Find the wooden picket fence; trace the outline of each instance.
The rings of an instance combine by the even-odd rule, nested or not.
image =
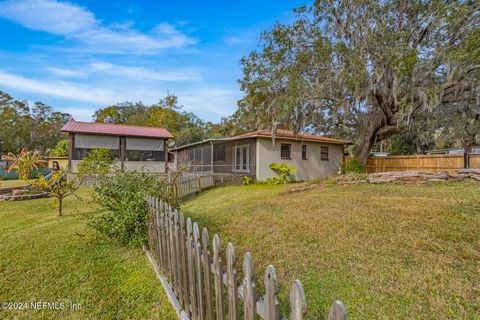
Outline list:
[[[433,154],[431,155],[408,155],[379,157],[369,157],[365,167],[368,173],[373,173],[395,171],[422,171],[441,172],[446,171],[450,174],[455,174],[458,169],[464,168],[464,154]],[[468,154],[468,168],[480,168],[480,154]],[[345,164],[352,159],[348,156],[344,158],[344,164]]]
[[[184,214],[163,202],[152,197],[146,198],[150,214],[149,229],[149,249],[146,250],[159,275],[166,292],[180,319],[189,320],[202,320],[223,319],[236,320],[242,319],[249,320],[257,319],[257,315],[261,318],[267,320],[287,320],[286,316],[280,314],[279,302],[277,297],[278,289],[276,273],[274,266],[270,265],[266,268],[264,279],[264,296],[260,297],[257,293],[257,286],[254,282],[254,271],[252,255],[248,251],[243,257],[243,279],[239,281],[236,268],[236,258],[233,243],[228,243],[226,247],[226,261],[222,257],[220,240],[218,234],[214,235],[211,248],[208,231],[204,227],[201,233],[198,224],[189,218],[185,219]],[[303,320],[307,310],[307,304],[303,286],[300,280],[295,280],[291,286],[290,297],[290,320]],[[337,301],[332,304],[327,320],[347,320],[346,309],[341,301]]]

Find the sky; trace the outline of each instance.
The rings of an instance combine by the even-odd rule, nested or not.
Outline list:
[[[183,110],[197,114],[201,119],[214,122],[232,114],[236,109],[236,101],[243,96],[237,81],[242,77],[240,58],[258,47],[258,39],[261,32],[272,27],[275,22],[289,23],[295,18],[292,9],[301,6],[305,1],[292,0],[222,1],[98,1],[94,0],[76,1],[32,0],[0,0],[0,90],[5,91],[17,99],[30,102],[41,101],[52,106],[56,110],[72,114],[75,120],[90,121],[95,110],[115,103],[127,101],[141,101],[147,104],[155,103],[169,93],[178,95]]]

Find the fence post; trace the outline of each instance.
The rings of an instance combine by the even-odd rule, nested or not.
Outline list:
[[[181,273],[182,266],[180,250],[180,238],[179,233],[180,235],[179,226],[179,215],[177,210],[175,210],[173,216],[174,227],[175,261],[176,286],[177,294],[178,298],[183,296],[182,291],[182,271]]]
[[[347,312],[345,307],[341,301],[337,300],[337,301],[333,303],[330,309],[329,314],[327,320],[348,320]]]
[[[290,308],[291,306],[290,320],[303,320],[304,316],[306,313],[307,304],[306,303],[306,299],[303,286],[300,280],[294,280],[290,293]]]
[[[276,274],[275,269],[273,265],[269,265],[266,270],[265,277],[264,275],[265,295],[264,299],[265,305],[265,320],[279,320],[279,304],[278,300],[276,296],[278,289]]]
[[[209,239],[208,230],[204,227],[202,231],[202,252],[204,272],[205,291],[206,319],[208,320],[212,320],[213,318],[212,300],[211,279],[210,275],[211,271],[211,267],[209,247]]]
[[[216,233],[213,238],[213,244],[212,242],[213,252],[214,281],[215,291],[216,320],[224,320],[224,315],[223,292],[223,272],[221,256],[221,248],[220,239]]]
[[[196,303],[195,282],[194,268],[193,255],[192,248],[193,250],[192,239],[192,223],[190,218],[187,218],[187,239],[186,243],[187,247],[188,274],[189,280],[190,302],[190,307],[191,315],[194,320],[197,319],[196,313],[197,307]]]
[[[244,314],[245,320],[257,320],[256,311],[256,292],[255,283],[253,282],[254,272],[253,261],[251,253],[247,252],[244,256],[243,265],[243,269],[244,277],[243,284],[244,306]]]
[[[227,246],[226,258],[227,260],[227,281],[229,309],[229,320],[238,320],[238,291],[237,274],[235,266],[235,261],[236,263],[234,248],[232,243],[228,243]]]
[[[185,223],[184,216],[182,212],[180,212],[179,219],[179,228],[180,232],[179,236],[180,248],[181,272],[182,292],[181,300],[183,305],[188,309],[189,303],[189,296],[188,283],[186,255],[186,245],[185,240],[186,242],[185,231]]]
[[[198,224],[195,222],[193,225],[194,252],[195,260],[196,277],[197,293],[197,311],[198,319],[203,320],[204,318],[203,288],[202,273],[202,268],[201,259],[202,261],[201,252],[200,236]]]

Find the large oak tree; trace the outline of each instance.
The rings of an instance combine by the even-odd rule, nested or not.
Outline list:
[[[419,115],[427,111],[435,113],[438,106],[469,106],[478,111],[479,106],[480,37],[479,24],[479,6],[477,1],[396,0],[378,1],[317,1],[310,7],[305,6],[296,10],[296,20],[290,24],[276,24],[273,29],[262,33],[259,49],[242,58],[244,76],[240,83],[245,95],[235,116],[250,129],[267,125],[290,127],[299,131],[304,129],[353,139],[356,143],[355,155],[365,162],[374,143],[400,131],[416,120]]]

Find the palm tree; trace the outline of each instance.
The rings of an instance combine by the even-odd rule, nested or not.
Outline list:
[[[24,148],[20,153],[20,154],[16,155],[11,152],[6,155],[2,156],[2,160],[7,161],[13,161],[13,163],[9,166],[8,171],[9,172],[16,169],[21,180],[27,180],[30,176],[33,171],[43,164],[40,158],[40,151],[36,150],[32,152]]]

